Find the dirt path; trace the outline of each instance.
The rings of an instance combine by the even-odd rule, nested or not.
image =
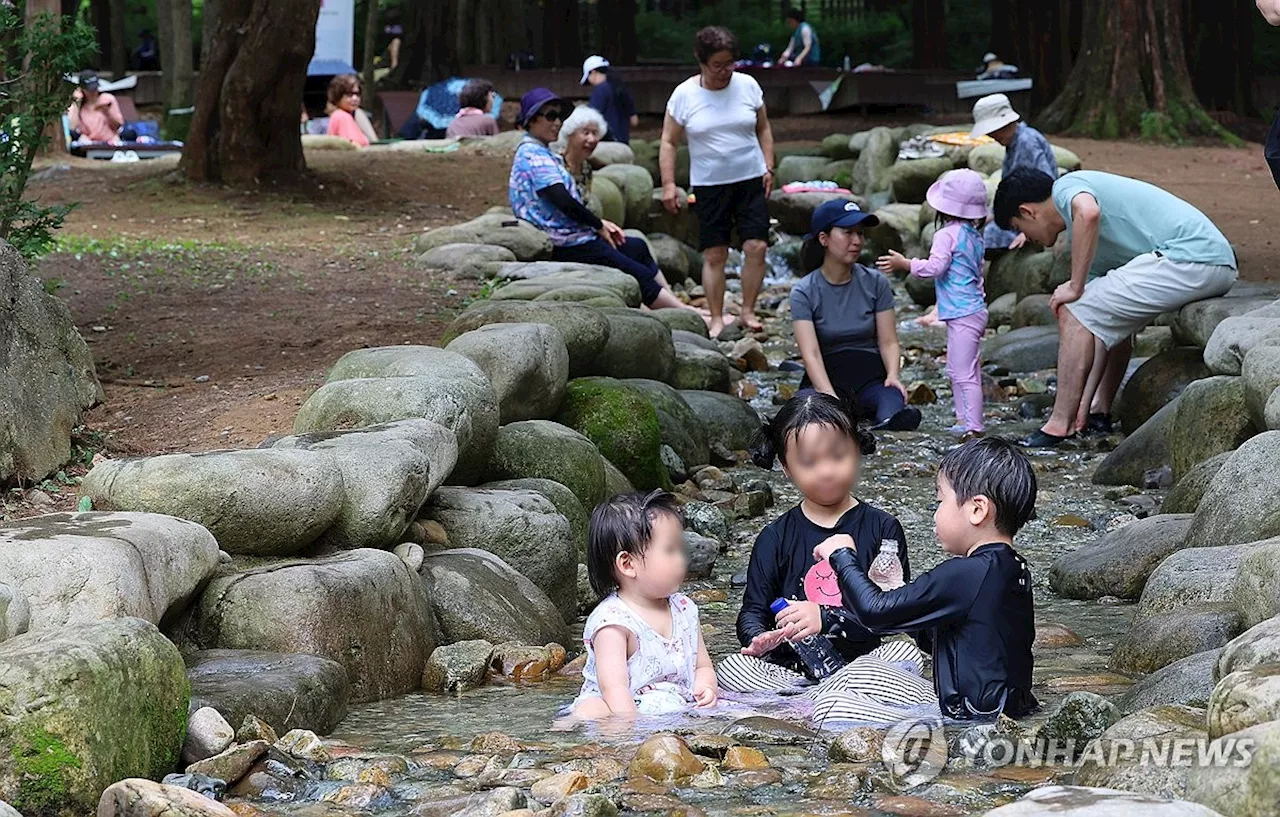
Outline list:
[[[475,292],[477,283],[431,278],[412,265],[411,238],[421,230],[470,218],[506,200],[506,162],[462,155],[361,154],[336,152],[313,157],[311,179],[296,188],[246,194],[215,187],[191,188],[171,181],[172,167],[155,162],[124,166],[73,160],[71,168],[33,186],[31,193],[46,202],[80,202],[62,233],[62,250],[41,261],[39,274],[66,299],[81,331],[95,353],[108,402],[91,413],[87,423],[110,455],[254,446],[270,434],[288,430],[297,408],[341,353],[366,345],[434,342],[453,315]],[[1279,196],[1256,144],[1245,149],[1160,146],[1064,139],[1088,167],[1129,174],[1162,185],[1208,211],[1238,249],[1245,278],[1269,281],[1280,276],[1266,215]],[[777,121],[778,139],[807,139],[868,126],[853,118],[809,118]]]

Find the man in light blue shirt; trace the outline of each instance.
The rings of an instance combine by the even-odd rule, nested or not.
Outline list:
[[[1056,181],[1038,170],[1020,169],[1002,180],[995,198],[995,220],[1001,227],[1019,230],[1029,238],[1051,248],[1064,230],[1068,233],[1071,250],[1071,278],[1052,293],[1050,304],[1059,319],[1058,387],[1053,413],[1041,429],[1022,442],[1030,447],[1054,447],[1077,431],[1110,431],[1109,411],[1132,354],[1132,336],[1162,313],[1179,309],[1191,302],[1226,294],[1238,277],[1234,252],[1222,232],[1199,209],[1154,185],[1126,177],[1094,171],[1071,172]]]

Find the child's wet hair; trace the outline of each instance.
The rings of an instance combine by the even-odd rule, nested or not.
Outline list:
[[[963,503],[976,496],[985,496],[991,501],[995,514],[995,525],[998,531],[1010,537],[1014,536],[1034,514],[1037,491],[1037,480],[1030,461],[1013,443],[999,438],[987,437],[968,442],[948,452],[939,465],[939,477],[945,479],[955,494],[957,502]]]
[[[787,402],[772,420],[764,424],[751,451],[752,461],[761,468],[771,469],[776,458],[786,464],[787,451],[804,428],[814,425],[830,428],[848,437],[856,443],[861,454],[865,456],[875,452],[875,439],[869,428],[869,420],[854,401],[817,392],[795,396]]]
[[[661,489],[646,493],[640,492],[620,494],[598,505],[591,514],[587,551],[587,562],[589,582],[594,591],[603,597],[619,586],[614,572],[617,555],[623,552],[641,556],[648,547],[653,537],[653,523],[659,515],[666,514],[683,524],[683,513],[674,495]]]

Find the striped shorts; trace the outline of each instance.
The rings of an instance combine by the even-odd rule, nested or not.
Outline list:
[[[909,717],[940,715],[938,700],[931,682],[922,677],[924,656],[912,641],[896,639],[884,643],[866,655],[861,656],[818,684],[813,685],[801,674],[759,658],[737,654],[726,656],[716,668],[718,683],[724,690],[746,693],[804,689],[795,696],[810,699],[814,707],[813,719],[816,723],[847,722],[878,724],[895,723]]]

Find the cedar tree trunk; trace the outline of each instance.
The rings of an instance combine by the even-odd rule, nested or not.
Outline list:
[[[912,0],[911,25],[913,44],[913,67],[917,69],[944,69],[948,67],[946,48],[946,12],[945,0]]]

